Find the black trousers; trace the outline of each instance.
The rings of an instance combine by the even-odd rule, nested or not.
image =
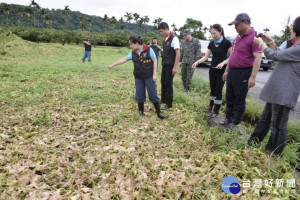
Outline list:
[[[223,87],[225,82],[222,79],[223,73],[221,72],[225,72],[223,70],[221,71],[217,69],[210,68],[209,72],[210,88],[211,90],[210,95],[211,97],[215,97],[214,100],[215,100],[215,104],[222,104],[222,93]]]
[[[226,116],[233,116],[233,124],[237,125],[238,124],[240,123],[246,107],[246,98],[248,91],[248,81],[251,75],[252,71],[252,67],[241,69],[236,69],[230,68],[228,73],[226,87],[226,101],[227,111]]]
[[[270,151],[275,153],[273,154],[280,154],[284,151],[283,150],[286,145],[287,137],[287,129],[288,121],[290,110],[290,108],[288,107],[276,104],[267,103],[260,117],[259,121],[256,126],[254,131],[251,136],[249,140],[249,144],[250,144],[254,142],[261,143],[271,128],[271,134],[267,144],[265,148],[266,151]]]
[[[162,69],[161,78],[161,89],[162,101],[169,100],[167,99],[172,99],[173,95],[173,80],[174,76],[172,74],[172,70],[174,65],[163,65]]]

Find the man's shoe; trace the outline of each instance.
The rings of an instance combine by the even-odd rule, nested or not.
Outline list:
[[[234,131],[235,130],[237,125],[233,124],[228,128],[228,131]]]
[[[221,125],[227,125],[233,122],[231,121],[233,120],[230,120],[226,118],[225,119],[225,120],[218,123]]]
[[[204,110],[206,112],[210,113],[213,109],[214,104],[214,100],[210,100],[209,107]]]
[[[166,116],[162,113],[160,112],[161,113],[157,113],[157,115],[160,119],[164,119],[168,117]]]
[[[166,110],[170,108],[171,108],[173,107],[167,104],[162,108],[160,109],[162,110]]]
[[[218,117],[218,113],[214,111],[212,112],[208,115],[208,117],[213,118],[214,118]]]
[[[212,107],[210,106],[203,111],[209,113],[212,111]]]
[[[139,116],[144,116],[144,113],[141,111],[139,111]]]

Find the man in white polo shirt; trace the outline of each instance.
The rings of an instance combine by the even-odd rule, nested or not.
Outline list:
[[[166,104],[162,109],[162,110],[166,110],[172,107],[173,97],[173,78],[177,71],[177,67],[179,63],[180,55],[180,46],[178,38],[169,30],[169,26],[166,22],[162,22],[158,27],[159,31],[162,36],[164,36],[164,41],[162,55],[162,65],[161,82],[162,86],[161,93],[161,103],[166,103]]]

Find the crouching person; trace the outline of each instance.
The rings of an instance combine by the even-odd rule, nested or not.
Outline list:
[[[151,48],[144,44],[141,37],[135,35],[131,35],[129,39],[129,44],[132,51],[125,57],[121,59],[113,64],[106,66],[110,69],[115,66],[120,65],[130,60],[132,60],[134,64],[134,69],[133,73],[135,78],[136,96],[136,100],[138,103],[139,114],[144,116],[144,103],[146,99],[146,94],[145,89],[147,89],[148,95],[150,100],[154,105],[157,115],[161,119],[167,118],[162,112],[161,114],[160,108],[159,99],[157,95],[157,88],[156,84],[157,76],[157,60],[154,52]]]

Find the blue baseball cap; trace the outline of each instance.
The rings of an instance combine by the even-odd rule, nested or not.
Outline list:
[[[242,21],[251,21],[251,19],[247,13],[241,13],[237,15],[234,21],[228,24],[229,25],[233,25],[238,23]]]

